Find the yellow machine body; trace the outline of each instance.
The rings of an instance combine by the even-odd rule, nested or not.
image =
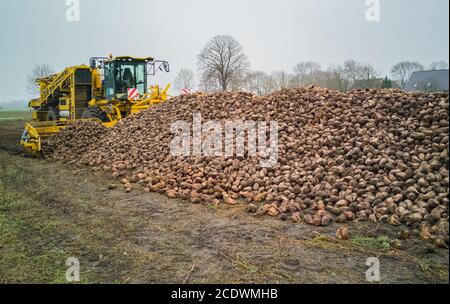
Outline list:
[[[107,127],[113,127],[120,119],[147,109],[168,99],[169,84],[163,89],[156,85],[147,87],[147,76],[154,75],[157,70],[169,71],[168,62],[156,60],[150,57],[144,58],[136,58],[125,56],[116,58],[96,57],[91,58],[89,66],[84,65],[68,67],[60,73],[36,80],[39,86],[40,92],[39,98],[30,101],[29,106],[32,110],[32,121],[26,124],[21,140],[21,144],[28,152],[37,153],[41,151],[43,139],[53,134],[57,133],[70,124],[80,120],[98,120]]]

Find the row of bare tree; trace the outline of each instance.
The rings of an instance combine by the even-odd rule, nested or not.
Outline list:
[[[191,69],[182,68],[174,81],[175,88],[179,90],[186,88],[192,89],[196,87],[201,91],[209,92],[220,91],[232,91],[245,90],[261,95],[266,94],[279,89],[296,86],[316,85],[345,92],[357,84],[361,87],[373,87],[379,84],[382,72],[370,63],[361,63],[353,60],[349,60],[338,66],[331,66],[325,69],[318,63],[312,62],[300,62],[294,68],[292,73],[281,71],[275,71],[269,74],[262,71],[251,71],[249,61],[238,41],[229,35],[220,35],[212,38],[206,45],[198,56],[199,81],[195,82],[195,74]],[[404,88],[412,72],[426,69],[423,65],[417,62],[404,61],[397,64],[392,68],[391,73],[399,87]],[[432,64],[429,68],[433,70],[448,68],[448,63],[440,61]],[[391,87],[393,82],[386,77],[382,82],[382,87]]]
[[[318,63],[312,62],[300,62],[293,68],[293,72],[275,71],[269,74],[262,71],[252,71],[247,57],[238,41],[229,35],[220,35],[212,38],[206,45],[198,56],[198,68],[199,72],[198,81],[196,81],[195,73],[191,70],[186,68],[181,69],[174,81],[174,85],[177,90],[187,88],[192,89],[196,88],[201,91],[209,92],[220,91],[236,91],[243,90],[262,95],[287,87],[315,85],[345,92],[357,84],[361,87],[373,87],[379,84],[382,72],[370,63],[360,63],[353,60],[349,60],[338,66],[331,66],[325,69]],[[426,69],[423,65],[417,62],[404,61],[397,64],[392,68],[391,74],[400,88],[405,88],[407,81],[413,72]],[[45,77],[55,72],[48,64],[41,64],[34,67],[28,76],[27,85],[27,91],[30,97],[38,96],[38,86],[35,81],[38,78]],[[428,70],[448,69],[448,64],[443,61],[433,62]],[[391,87],[393,82],[385,77],[382,83],[383,87]]]

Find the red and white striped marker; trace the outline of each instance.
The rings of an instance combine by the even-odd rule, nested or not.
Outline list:
[[[128,91],[128,98],[129,100],[133,100],[137,99],[140,95],[137,89],[138,88],[130,88],[126,91]]]
[[[188,88],[183,88],[181,91],[182,94],[185,95],[192,93],[190,92],[192,91]]]

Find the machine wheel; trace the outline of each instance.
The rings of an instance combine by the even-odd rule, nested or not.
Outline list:
[[[60,119],[59,112],[60,111],[56,108],[52,107],[53,108],[50,108],[47,114],[47,120],[50,121],[55,121]]]
[[[103,122],[107,122],[108,120],[106,113],[99,108],[97,107],[88,107],[82,114],[82,119],[91,119],[96,118],[102,121]]]

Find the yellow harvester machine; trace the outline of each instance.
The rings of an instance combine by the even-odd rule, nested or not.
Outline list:
[[[170,84],[163,89],[156,85],[147,87],[147,79],[158,71],[169,72],[169,65],[167,61],[156,60],[150,57],[144,58],[136,58],[125,56],[112,58],[111,54],[109,57],[94,57],[90,59],[90,66],[85,65],[68,67],[62,72],[44,78],[36,79],[40,89],[40,97],[30,101],[29,106],[32,110],[32,122],[26,124],[21,140],[21,145],[31,153],[37,153],[41,151],[41,143],[42,139],[52,134],[58,133],[62,129],[70,124],[79,120],[98,120],[108,127],[112,127],[122,118],[149,108],[153,105],[167,100],[167,94]]]

